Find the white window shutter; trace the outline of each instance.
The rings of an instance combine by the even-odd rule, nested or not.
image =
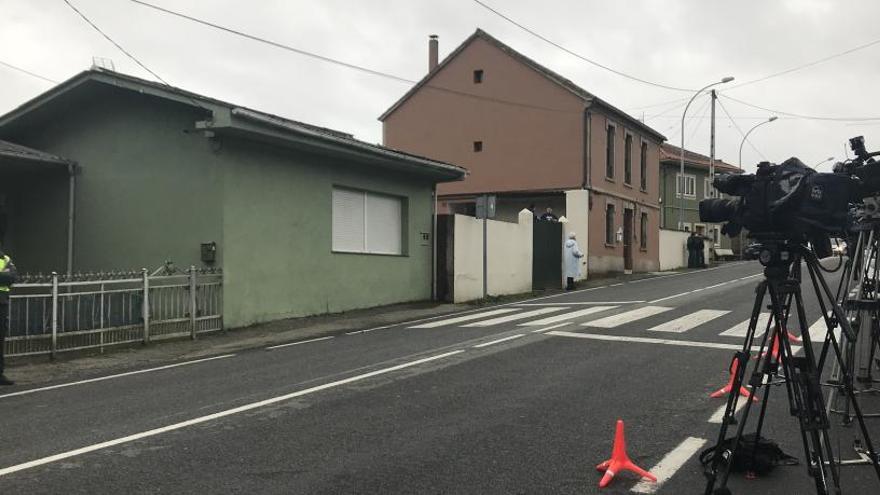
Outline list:
[[[359,252],[364,252],[366,248],[365,241],[365,192],[334,188],[332,194],[332,250],[336,251]]]
[[[367,193],[366,202],[366,250],[371,253],[388,254],[402,254],[402,204],[401,199],[389,196]]]

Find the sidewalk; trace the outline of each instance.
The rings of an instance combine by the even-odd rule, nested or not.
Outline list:
[[[336,314],[279,320],[202,336],[197,340],[171,340],[143,346],[117,347],[102,354],[62,353],[53,361],[46,357],[7,358],[7,374],[18,386],[29,386],[51,382],[90,378],[95,376],[163,365],[175,362],[192,360],[256,348],[363,330],[502,304],[565,293],[561,290],[549,290],[507,296],[491,297],[486,300],[455,304],[431,302],[400,304],[352,311]],[[578,290],[614,283],[655,277],[677,272],[652,272],[592,279],[578,283]]]

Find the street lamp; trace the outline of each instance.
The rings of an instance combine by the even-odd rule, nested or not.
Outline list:
[[[741,142],[739,149],[739,159],[738,164],[741,171],[742,169],[742,152],[743,146],[746,141],[749,134],[757,128],[763,125],[777,120],[778,116],[772,116],[765,121],[759,123],[751,128],[744,136]]]
[[[680,176],[676,182],[680,194],[679,203],[679,210],[678,229],[683,230],[684,193],[685,184],[684,183],[684,175],[685,171],[684,166],[685,140],[685,118],[687,110],[696,97],[700,95],[705,90],[713,86],[730,82],[735,78],[731,76],[727,76],[720,80],[712,83],[698,90],[691,98],[686,106],[682,115],[681,128],[680,170]]]
[[[819,166],[827,162],[834,160],[834,159],[833,155],[832,157],[829,157],[815,164],[813,167],[813,169],[814,167],[817,171]]]

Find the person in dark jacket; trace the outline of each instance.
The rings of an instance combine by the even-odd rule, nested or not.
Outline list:
[[[553,209],[551,207],[547,207],[545,212],[540,218],[540,220],[545,221],[554,222],[558,222],[558,217],[553,213]]]
[[[686,247],[688,252],[688,257],[687,268],[696,268],[698,263],[697,247],[698,239],[695,232],[691,232],[691,235],[687,239],[686,243]]]
[[[16,281],[17,273],[15,267],[10,257],[0,248],[0,386],[5,385],[11,385],[15,384],[4,375],[4,347],[8,324],[10,298],[10,291],[12,284]]]
[[[697,238],[697,244],[696,242],[697,250],[697,268],[706,268],[707,266],[705,260],[705,237],[700,234]]]

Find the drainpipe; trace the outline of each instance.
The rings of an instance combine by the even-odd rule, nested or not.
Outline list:
[[[73,269],[74,241],[75,209],[75,192],[77,164],[74,162],[68,164],[69,184],[68,220],[67,245],[67,267],[66,271],[68,276],[72,274]]]
[[[588,107],[586,107],[584,113],[584,124],[585,128],[584,139],[585,140],[584,147],[584,172],[585,176],[583,182],[583,189],[591,189],[591,120],[592,114]]]
[[[437,291],[437,230],[438,220],[437,213],[438,207],[437,188],[437,184],[434,182],[432,194],[433,195],[432,212],[432,276],[431,295],[432,301],[436,301],[438,296]]]

